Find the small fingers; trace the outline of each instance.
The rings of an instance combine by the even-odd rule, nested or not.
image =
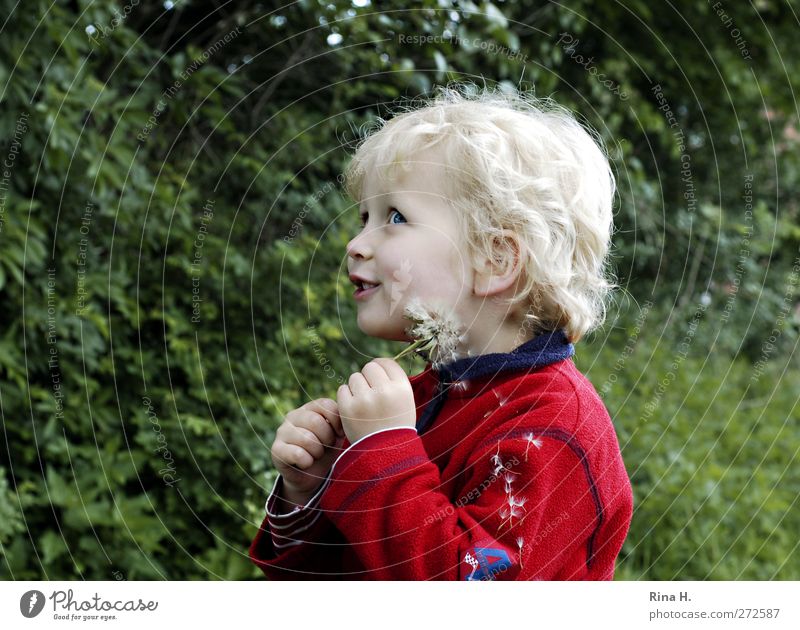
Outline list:
[[[338,414],[338,407],[337,402],[329,398],[321,398],[310,401],[303,406],[304,408],[313,410],[321,414],[326,417]]]
[[[315,459],[302,447],[292,444],[282,442],[274,445],[272,453],[273,460],[278,461],[290,466],[294,466],[302,470],[309,468],[314,464]]]
[[[388,358],[377,358],[372,361],[381,366],[392,381],[397,381],[408,380],[408,377],[402,367],[392,359]]]
[[[329,398],[323,398],[311,401],[303,407],[320,415],[325,422],[332,427],[333,431],[341,437],[344,433],[339,415],[339,411],[337,402]],[[311,426],[308,427],[313,430]]]
[[[355,372],[350,376],[349,385],[350,390],[355,397],[367,393],[370,389],[370,385],[364,376],[361,372]]]
[[[319,459],[324,455],[325,447],[314,432],[303,427],[295,426],[294,431],[287,443],[294,444],[302,448],[307,452],[315,459]]]
[[[371,361],[365,365],[361,373],[371,388],[375,389],[379,389],[387,384],[390,379],[384,367],[375,361]]]
[[[341,403],[343,398],[347,398],[352,397],[352,393],[350,390],[349,385],[343,384],[338,388],[337,393],[337,402],[341,408]]]
[[[337,433],[335,428],[327,418],[313,411],[309,410],[307,414],[295,420],[294,425],[312,432],[323,445],[329,446],[334,444],[337,438]]]
[[[353,395],[348,384],[342,384],[337,391],[337,399],[340,411],[340,420],[346,409],[349,409],[353,399]]]

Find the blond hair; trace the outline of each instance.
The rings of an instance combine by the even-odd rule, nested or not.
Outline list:
[[[473,261],[483,258],[497,260],[496,241],[507,242],[500,230],[509,229],[517,235],[524,254],[523,287],[508,305],[526,305],[525,322],[538,331],[563,328],[573,343],[602,324],[606,315],[606,297],[616,285],[609,281],[607,260],[613,229],[612,207],[616,184],[602,140],[594,130],[584,128],[566,108],[549,99],[540,99],[528,94],[511,93],[465,84],[439,86],[433,98],[401,107],[401,112],[388,121],[380,117],[356,150],[344,173],[344,190],[355,202],[361,202],[365,175],[373,167],[379,176],[391,178],[397,166],[408,170],[416,152],[439,146],[444,150],[448,200],[458,216]]]

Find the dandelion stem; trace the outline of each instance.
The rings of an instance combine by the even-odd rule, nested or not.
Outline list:
[[[413,341],[403,350],[394,357],[395,361],[414,352],[431,363],[434,369],[438,370],[442,365],[455,360],[460,357],[459,350],[460,343],[464,338],[461,333],[462,326],[446,305],[440,304],[423,304],[418,298],[414,298],[406,306],[404,310],[404,317],[412,322],[412,326],[405,330]]]
[[[416,351],[426,344],[430,342],[430,339],[418,339],[412,343],[394,357],[395,361]]]

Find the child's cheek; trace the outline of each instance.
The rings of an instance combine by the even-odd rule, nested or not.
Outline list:
[[[431,300],[454,307],[458,300],[462,283],[461,279],[451,272],[450,268],[445,267],[444,263],[442,263],[431,267],[420,281],[420,296],[424,299]]]

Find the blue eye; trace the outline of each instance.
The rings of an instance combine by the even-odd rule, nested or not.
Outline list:
[[[391,222],[391,217],[395,215],[401,218],[403,222],[407,222],[404,216],[398,210],[394,208],[390,208],[390,220]]]
[[[392,220],[395,215],[401,218],[403,223],[407,223],[405,217],[396,208],[390,207],[389,210],[389,220],[394,224],[400,224]],[[369,217],[369,213],[361,213],[360,216],[360,221],[361,227],[365,227]]]

